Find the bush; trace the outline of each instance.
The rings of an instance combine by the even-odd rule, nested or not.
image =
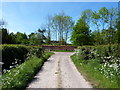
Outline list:
[[[120,46],[118,45],[101,45],[97,46],[82,46],[78,47],[77,51],[76,49],[76,54],[72,56],[72,58],[74,62],[78,68],[82,68],[82,70],[86,72],[90,78],[95,79],[91,81],[95,82],[94,81],[98,82],[96,86],[100,88],[118,88],[120,84],[120,71],[119,73],[120,69]],[[102,83],[105,82],[104,84]]]
[[[120,81],[119,83],[120,78],[119,73],[114,70],[112,69],[114,68],[110,68],[108,64],[104,65],[103,63],[102,65],[100,64],[98,59],[84,60],[78,60],[80,59],[76,58],[76,55],[75,54],[71,56],[72,59],[78,70],[78,71],[82,72],[81,73],[87,81],[89,81],[94,88],[120,88]]]
[[[79,46],[77,51],[78,52],[76,52],[80,59],[88,60],[92,58],[95,58],[95,51],[96,53],[95,48],[92,48],[92,46],[86,46],[88,47],[82,46],[80,48]]]
[[[2,47],[2,49],[0,49],[2,52],[2,61],[3,63],[2,68],[3,70],[1,71],[5,71],[13,67],[17,67],[15,66],[18,65],[22,63],[26,60],[34,56],[40,57],[42,52],[42,49],[38,47],[33,47],[21,45],[1,45]]]
[[[25,88],[29,82],[30,81],[32,80],[34,76],[38,71],[40,69],[44,62],[52,53],[46,53],[42,56],[44,57],[39,58],[35,56],[28,60],[23,63],[15,68],[9,70],[1,76],[3,77],[1,78],[0,78],[2,82],[2,89],[16,89],[14,90],[21,89],[25,89]]]
[[[119,59],[120,57],[120,46],[116,45],[101,45],[97,46],[82,46],[78,47],[79,51],[80,52],[76,52],[79,53],[80,57],[81,57],[86,60],[97,58],[101,60],[100,62],[102,63],[107,62],[111,62],[112,59]]]

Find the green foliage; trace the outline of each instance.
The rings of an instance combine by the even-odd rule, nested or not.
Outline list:
[[[52,26],[53,30],[56,30],[54,31],[56,38],[56,42],[58,40],[60,43],[60,45],[65,44],[61,42],[63,41],[64,39],[65,43],[67,43],[68,37],[72,30],[74,23],[72,19],[72,17],[68,16],[66,16],[64,12],[62,12],[56,15],[52,18]]]
[[[92,35],[93,38],[92,38],[94,42],[92,43],[95,45],[101,45],[102,43],[102,34],[98,31],[100,30],[97,30],[93,31],[91,35]]]
[[[35,35],[36,34],[32,33],[29,35],[29,43],[30,45],[34,45],[35,43],[35,38],[36,40]]]
[[[103,31],[105,28],[105,24],[108,23],[108,17],[109,13],[107,8],[106,7],[102,7],[99,11],[100,19],[102,23]]]
[[[32,33],[29,38],[29,44],[32,45],[41,45],[42,43],[42,41],[40,33]]]
[[[9,44],[16,43],[12,35],[10,35],[8,31],[6,30],[8,29],[3,28],[1,30],[0,28],[0,32],[2,32],[2,43],[5,44]]]
[[[51,41],[49,36],[46,40],[46,44],[48,45],[51,44]]]
[[[90,25],[92,17],[92,13],[93,13],[91,9],[86,9],[88,10],[85,10],[82,12],[81,19],[89,25],[90,28]]]
[[[117,39],[117,42],[120,43],[120,22],[119,20],[116,26],[117,28],[117,37],[116,35]]]
[[[92,12],[93,23],[99,25],[97,24],[99,19],[100,19],[100,17],[99,12],[98,14],[96,11]]]
[[[97,31],[93,31],[92,34],[94,42],[94,45],[102,45],[113,44],[117,43],[117,40],[116,35],[117,37],[116,33],[117,33],[115,29],[111,28],[110,28],[106,30],[102,30],[102,32]]]
[[[81,17],[78,21],[76,25],[75,25],[73,29],[74,29],[72,35],[71,40],[74,45],[98,45],[113,44],[118,43],[119,35],[118,36],[119,31],[118,27],[120,26],[119,23],[119,14],[116,8],[112,8],[108,9],[106,7],[102,7],[101,9],[97,11],[93,11],[89,9],[83,11],[80,17]],[[84,34],[85,30],[86,31],[90,31],[89,32],[89,35]],[[94,28],[93,32],[90,32],[91,31],[89,30],[93,28],[94,26]],[[78,31],[80,32],[81,30],[81,33],[77,33]],[[80,24],[79,21],[81,20],[82,20]],[[87,25],[84,25],[84,23],[85,22]],[[118,24],[117,26],[116,28],[116,24]],[[83,24],[84,26],[83,28]],[[82,32],[83,30],[84,32]]]
[[[48,16],[47,22],[45,26],[41,26],[45,28],[43,29],[39,29],[34,33],[32,33],[29,35],[28,36],[24,33],[17,32],[16,34],[12,33],[9,33],[8,30],[3,28],[3,27],[5,24],[4,20],[0,22],[1,29],[0,32],[3,31],[2,33],[3,37],[2,38],[3,44],[26,44],[35,45],[50,44],[54,43],[55,40],[56,41],[58,45],[63,45],[67,44],[69,37],[71,37],[72,44],[77,45],[98,45],[113,44],[120,43],[120,38],[119,31],[120,33],[119,26],[120,12],[118,12],[117,8],[113,8],[107,9],[106,7],[102,7],[101,9],[97,11],[93,11],[90,9],[85,10],[81,13],[80,18],[77,22],[77,23],[74,27],[74,21],[71,19],[73,18],[64,14],[66,13],[62,12],[58,13],[53,16]],[[53,42],[51,39],[54,39]]]
[[[120,48],[119,50],[120,46],[116,44],[112,45],[104,45],[90,46],[81,46],[77,48],[79,48],[81,52],[77,52],[77,53],[81,53],[79,54],[83,53],[87,54],[85,55],[86,57],[89,53],[89,58],[88,59],[94,58],[92,57],[90,56],[95,56],[93,57],[100,59],[100,60],[104,60],[102,58],[105,57],[112,57],[108,59],[113,59],[113,57],[116,58],[120,58],[120,52],[119,54]],[[101,58],[99,57],[103,57]],[[100,61],[102,62],[104,61]]]
[[[32,45],[41,45],[45,42],[42,41],[47,39],[46,38],[44,35],[45,30],[42,30],[38,29],[38,32],[34,33],[31,33],[29,36],[29,44]]]
[[[12,66],[12,68],[17,66],[15,65],[18,65],[24,62],[25,60],[30,58],[34,56],[40,57],[42,53],[42,49],[39,47],[33,47],[21,45],[7,45],[9,44],[6,45],[5,44],[1,45],[2,47],[1,51],[2,53],[2,62],[4,63],[2,67],[3,70],[10,69],[11,68]]]
[[[23,63],[26,58],[28,51],[25,47],[21,46],[14,46],[10,45],[12,46],[4,45],[2,47],[2,62],[4,63],[2,67],[4,69],[9,69],[10,65],[11,67],[13,62],[14,64],[15,62],[19,64],[19,63]],[[17,61],[16,62],[16,60],[17,60]]]
[[[96,59],[84,60],[80,58],[78,58],[78,55],[77,57],[75,53],[73,56],[71,56],[72,59],[77,68],[82,74],[86,80],[87,80],[92,84],[94,88],[120,88],[119,85],[120,84],[119,81],[120,80],[119,71],[115,69],[112,67],[111,66],[111,65],[107,63],[105,64],[100,64],[100,63],[99,59]]]
[[[7,71],[6,73],[1,76],[3,77],[0,77],[0,79],[2,82],[2,88],[3,90],[6,89],[25,89],[25,88],[29,82],[33,79],[34,76],[42,66],[44,62],[49,56],[53,54],[54,53],[46,52],[41,58],[35,57],[33,57],[26,61],[22,64],[18,66],[17,67]]]
[[[107,29],[109,30],[103,30],[101,34],[102,36],[102,44],[114,44],[115,42],[115,37],[116,31],[112,28]]]
[[[28,44],[28,39],[26,34],[24,33],[25,34],[18,32],[15,34],[15,39],[18,44]]]
[[[12,33],[9,33],[7,29],[2,28],[1,30],[0,28],[0,33],[2,33],[2,44],[22,44],[29,45],[27,44],[34,45],[40,45],[44,43],[44,41],[46,38],[44,35],[45,30],[44,33],[42,29],[41,32],[39,28],[38,32],[34,33],[31,33],[31,34],[27,36],[25,33],[17,32],[15,35],[12,31]],[[29,36],[29,39],[28,37]]]
[[[78,47],[78,50],[77,50],[75,55],[72,56],[73,61],[80,72],[81,70],[82,72],[86,76],[87,80],[91,81],[91,83],[95,86],[93,87],[102,88],[120,88],[119,86],[120,82],[119,83],[120,77],[120,71],[119,73],[120,67],[119,69],[120,65],[120,46],[118,45],[101,45],[97,46],[82,46]]]
[[[74,45],[89,45],[90,43],[90,31],[88,26],[86,22],[85,22],[81,19],[79,20],[78,20],[77,24],[74,26],[72,34],[71,41],[72,41]]]

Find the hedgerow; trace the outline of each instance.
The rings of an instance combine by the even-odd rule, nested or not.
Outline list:
[[[76,54],[72,56],[73,61],[77,67],[81,71],[83,71],[83,73],[87,73],[87,75],[86,75],[88,80],[93,81],[91,82],[95,82],[94,85],[94,87],[103,88],[120,88],[119,86],[120,84],[120,71],[119,73],[120,69],[120,46],[118,45],[101,45],[97,46],[82,46],[78,47],[77,51],[76,49]],[[91,80],[90,79],[91,77]]]
[[[0,50],[1,53],[2,51],[2,71],[5,72],[7,71],[5,70],[8,70],[14,67],[16,67],[16,65],[19,65],[23,63],[23,62],[31,57],[35,56],[36,55],[38,57],[40,57],[42,52],[42,49],[39,47],[30,46],[18,45],[14,45],[4,44],[6,45],[1,45],[2,47]]]
[[[27,60],[23,63],[20,65],[19,65],[15,68],[13,68],[9,70],[0,77],[0,81],[2,82],[2,86],[1,84],[3,90],[6,89],[16,89],[14,90],[21,89],[25,89],[28,83],[32,80],[34,76],[42,66],[44,62],[51,54],[52,54],[54,53],[46,52],[42,55],[43,56],[39,58],[35,56]]]

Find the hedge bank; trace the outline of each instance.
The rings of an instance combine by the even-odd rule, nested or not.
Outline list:
[[[42,57],[39,58],[35,56],[26,61],[15,68],[13,68],[9,70],[5,73],[4,73],[0,79],[1,79],[2,83],[2,88],[3,90],[6,89],[16,89],[14,90],[21,89],[25,89],[27,85],[33,78],[35,74],[39,71],[43,64],[47,59],[49,56],[53,54],[54,53],[47,52],[43,54]]]
[[[120,46],[118,45],[101,45],[97,46],[82,46],[78,47],[77,51],[76,49],[76,54],[75,54],[72,56],[71,57],[74,63],[78,69],[83,75],[86,79],[86,80],[90,81],[94,88],[120,88],[120,71],[119,73],[120,69]]]
[[[0,52],[2,52],[2,70],[6,71],[7,70],[11,69],[12,68],[17,66],[15,65],[19,65],[22,64],[26,60],[31,57],[35,55],[38,57],[40,57],[42,52],[42,49],[39,47],[30,46],[18,45],[13,45],[5,44],[0,46],[3,48],[0,48]]]

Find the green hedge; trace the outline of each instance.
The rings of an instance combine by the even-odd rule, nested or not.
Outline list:
[[[102,65],[100,64],[98,59],[85,60],[81,60],[77,58],[75,54],[71,56],[72,59],[77,68],[87,81],[89,81],[93,87],[94,88],[110,88],[108,89],[112,88],[120,88],[120,82],[119,82],[120,80],[119,71],[118,74],[115,72],[113,68],[109,68],[107,64],[105,68],[104,64]],[[113,90],[115,89],[111,89]]]
[[[77,48],[79,49],[75,52],[79,55],[80,55],[81,59],[89,60],[90,59],[97,58],[101,60],[101,63],[107,62],[105,61],[111,62],[111,60],[115,59],[119,59],[120,57],[120,45],[99,45],[97,46],[81,46]]]
[[[79,69],[80,67],[80,70],[86,73],[88,74],[86,75],[88,78],[92,78],[93,80],[92,79],[93,83],[95,80],[97,83],[96,87],[103,88],[118,88],[120,84],[120,55],[120,45],[100,45],[96,46],[82,46],[78,47],[77,51],[76,49],[76,53],[75,56],[74,54],[72,58],[75,64]]]
[[[16,89],[14,90],[21,89],[25,89],[25,88],[29,82],[30,81],[32,80],[34,76],[38,71],[41,67],[46,59],[51,55],[54,53],[52,53],[48,52],[50,53],[45,53],[44,52],[43,57],[39,58],[35,56],[28,60],[23,63],[15,68],[9,70],[4,74],[3,74],[1,79],[2,83],[2,89]]]
[[[42,49],[40,47],[36,47],[32,46],[33,47],[29,46],[19,45],[14,45],[4,44],[6,45],[1,45],[2,47],[2,49],[0,49],[2,53],[2,61],[4,64],[2,66],[3,71],[4,70],[8,70],[13,67],[17,67],[15,66],[18,65],[22,63],[26,60],[30,58],[31,57],[35,56],[36,55],[38,57],[40,57],[42,52]]]

